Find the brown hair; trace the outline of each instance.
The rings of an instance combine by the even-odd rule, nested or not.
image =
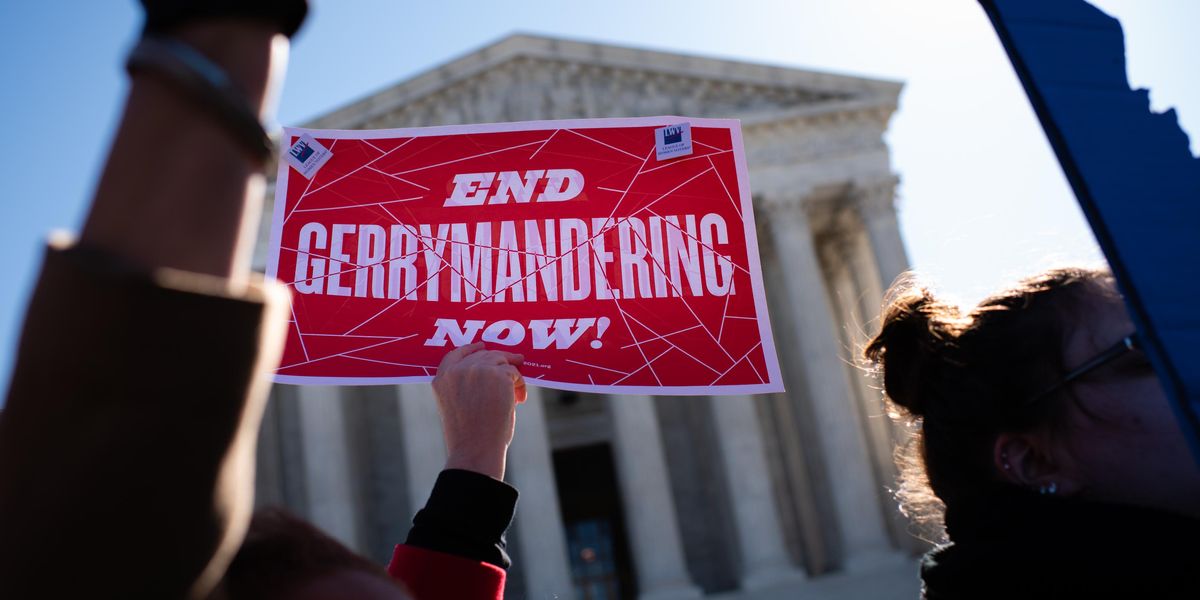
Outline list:
[[[227,571],[222,586],[223,598],[229,600],[253,599],[268,600],[288,598],[295,587],[333,573],[345,570],[363,572],[391,581],[383,567],[354,552],[307,522],[279,508],[270,507],[258,510],[254,515],[245,539]]]
[[[1019,282],[1016,286],[989,297],[965,315],[955,305],[944,302],[927,289],[905,282],[891,289],[879,334],[870,341],[863,354],[882,377],[885,395],[907,418],[912,437],[896,451],[901,473],[897,497],[906,515],[918,522],[940,526],[943,509],[982,492],[999,479],[993,464],[993,445],[1001,432],[1056,431],[1062,422],[1064,403],[1051,401],[1031,404],[1026,401],[1055,382],[1065,372],[1063,356],[1067,339],[1093,310],[1099,299],[1117,297],[1111,274],[1107,270],[1080,268],[1054,269]]]

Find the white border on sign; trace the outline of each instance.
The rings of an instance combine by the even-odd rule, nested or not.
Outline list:
[[[318,139],[371,139],[566,129],[604,129],[620,127],[659,127],[686,121],[694,127],[720,128],[729,129],[738,179],[743,226],[760,338],[768,375],[766,384],[696,386],[620,386],[565,383],[526,377],[528,383],[544,388],[593,393],[618,394],[691,395],[732,395],[778,393],[784,390],[763,284],[754,214],[740,120],[730,119],[691,118],[676,116],[649,117],[553,120],[370,130],[329,130],[289,127],[282,128],[281,144],[285,151],[293,137],[307,133]],[[267,277],[277,278],[289,165],[280,159],[275,186],[275,196],[266,269]],[[276,383],[306,385],[384,385],[431,382],[433,376],[363,378],[296,376],[274,374]]]
[[[714,386],[610,386],[559,382],[526,376],[525,380],[528,385],[542,388],[589,393],[628,395],[717,396],[745,395],[784,392],[781,384],[779,388],[763,389],[767,384],[749,384]],[[339,378],[306,376],[275,375],[273,379],[275,383],[295,385],[330,385],[353,386],[427,384],[433,380],[433,376]]]

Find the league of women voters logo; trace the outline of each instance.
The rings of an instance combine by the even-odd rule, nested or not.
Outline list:
[[[314,175],[332,156],[331,152],[308,134],[303,134],[294,142],[282,156],[283,162],[291,166],[305,177],[311,179]]]
[[[300,142],[327,152],[326,163],[309,176],[285,161],[278,172],[268,272],[293,288],[293,311],[286,350],[275,380],[286,383],[371,384],[429,381],[447,349],[477,341],[524,354],[526,379],[545,387],[611,393],[736,394],[783,390],[767,314],[740,130],[737,121],[689,119],[684,129],[691,153],[659,159],[665,133],[679,136],[679,117],[515,123],[370,131],[285,130],[285,145]]]

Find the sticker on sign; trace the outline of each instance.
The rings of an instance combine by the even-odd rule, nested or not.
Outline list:
[[[315,174],[332,156],[332,152],[309,134],[302,134],[289,148],[283,157],[286,163],[290,165],[306,178],[311,179]]]
[[[782,383],[767,312],[740,126],[734,120],[690,119],[677,134],[700,151],[666,160],[657,158],[663,131],[678,126],[679,117],[551,121],[369,131],[284,130],[289,142],[339,150],[312,176],[280,164],[267,271],[293,288],[293,318],[277,382],[308,384],[376,384],[430,381],[447,349],[477,341],[526,356],[522,371],[531,383],[553,388],[609,393],[718,395],[782,391]]]
[[[659,128],[655,130],[656,151],[656,158],[661,161],[666,159],[689,155],[693,154],[691,127],[689,123],[680,123]]]

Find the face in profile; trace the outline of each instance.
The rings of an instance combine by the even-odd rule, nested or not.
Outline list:
[[[1167,397],[1145,355],[1137,349],[1129,351],[1072,384],[1070,391],[1077,399],[1068,410],[1068,426],[1061,439],[1056,441],[1067,475],[1076,478],[1079,496],[1090,500],[1131,504],[1166,510],[1200,518],[1200,466],[1193,456]],[[1081,365],[1136,330],[1119,298],[1102,300],[1086,323],[1069,337],[1065,349],[1065,364]]]

